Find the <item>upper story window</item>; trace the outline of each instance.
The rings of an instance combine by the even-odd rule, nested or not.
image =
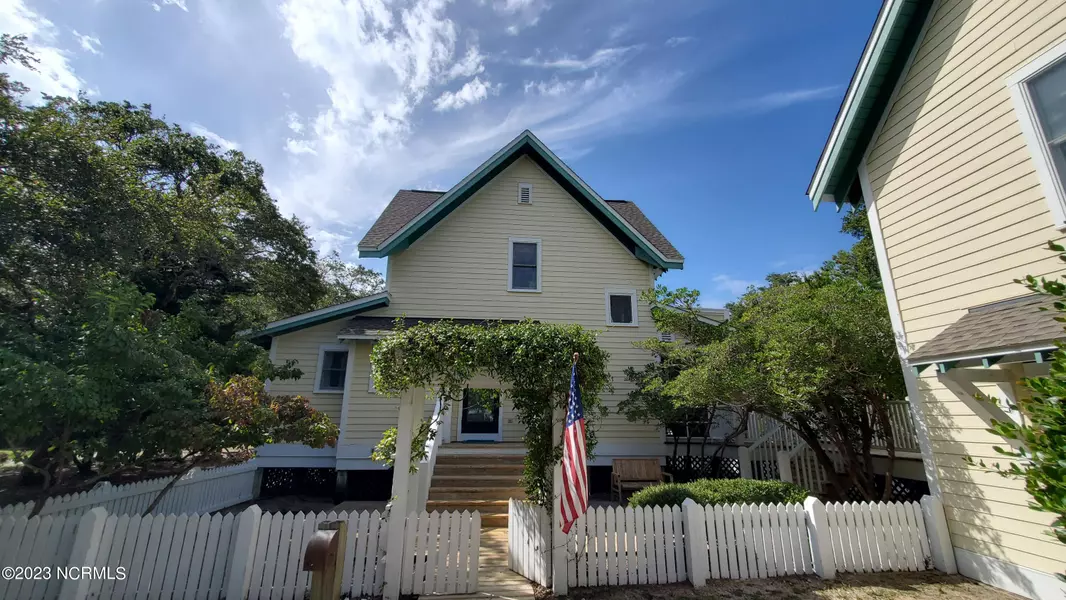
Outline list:
[[[345,386],[349,348],[345,345],[324,345],[320,347],[314,393],[343,393]]]
[[[1023,133],[1035,163],[1037,173],[1058,228],[1066,228],[1066,132],[1066,43],[1062,43],[1041,55],[1023,67],[1008,79],[1008,84]]]
[[[533,238],[509,238],[509,291],[520,292],[539,292],[541,287],[541,240]]]
[[[637,326],[637,290],[606,290],[605,294],[606,302],[606,321],[608,325],[619,326]]]

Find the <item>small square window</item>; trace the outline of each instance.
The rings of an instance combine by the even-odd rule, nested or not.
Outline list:
[[[316,380],[315,392],[343,392],[345,387],[348,352],[347,348],[321,348],[320,353],[319,369]]]
[[[510,258],[509,291],[536,292],[540,291],[540,241],[535,239],[514,238],[510,240]]]
[[[626,291],[609,291],[606,293],[607,303],[607,325],[622,325],[633,326],[637,325],[636,310],[637,300],[635,290],[628,290]]]

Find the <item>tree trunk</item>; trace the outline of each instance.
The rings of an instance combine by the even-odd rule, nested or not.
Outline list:
[[[142,514],[141,516],[144,517],[148,516],[154,510],[164,497],[183,476],[196,466],[196,461],[192,461],[187,465],[169,481],[165,487],[161,490]]]

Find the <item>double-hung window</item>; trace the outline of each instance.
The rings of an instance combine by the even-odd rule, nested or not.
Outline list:
[[[1024,66],[1008,79],[1008,84],[1023,133],[1034,161],[1037,173],[1057,226],[1066,229],[1066,43],[1061,43]]]
[[[320,347],[318,366],[314,391],[318,393],[343,393],[345,385],[349,348],[345,345],[324,345]]]
[[[539,292],[541,288],[541,240],[534,238],[509,238],[509,291],[516,292]]]

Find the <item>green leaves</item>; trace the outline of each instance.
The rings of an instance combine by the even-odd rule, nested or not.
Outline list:
[[[451,321],[422,323],[406,329],[400,317],[392,334],[375,344],[371,358],[374,367],[375,389],[380,393],[397,396],[412,388],[425,388],[443,403],[459,401],[467,382],[476,375],[483,374],[499,380],[505,387],[504,400],[513,402],[525,430],[524,442],[527,450],[523,480],[527,495],[533,501],[548,507],[552,497],[551,467],[560,459],[552,435],[553,410],[566,407],[573,353],[579,353],[578,376],[588,429],[588,446],[590,455],[596,443],[594,423],[607,414],[599,395],[610,388],[610,377],[607,370],[609,355],[596,345],[596,334],[577,325],[542,323],[527,320],[517,323],[490,322],[483,325],[459,325]],[[386,432],[375,451],[374,460],[391,461],[395,448],[395,429]],[[412,455],[421,457],[429,426],[423,422],[412,444]]]

